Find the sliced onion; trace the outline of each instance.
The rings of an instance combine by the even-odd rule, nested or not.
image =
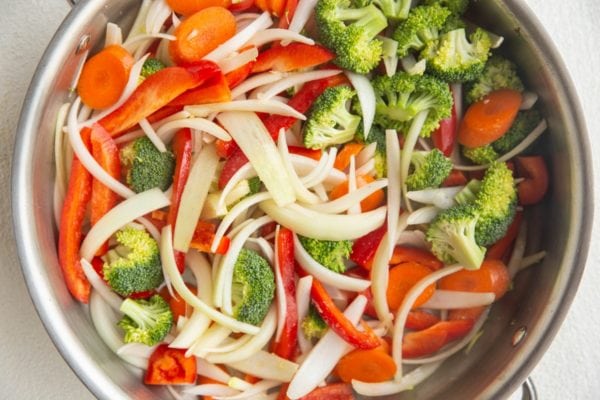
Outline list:
[[[369,133],[375,116],[375,106],[376,102],[374,90],[369,80],[366,76],[348,71],[344,72],[352,84],[356,92],[361,108],[363,120],[364,134],[364,138],[367,139]]]
[[[326,78],[340,74],[342,70],[318,70],[314,71],[291,73],[286,77],[269,85],[257,93],[257,99],[262,100],[267,100],[271,99],[278,94],[290,88],[312,81]]]
[[[294,245],[295,257],[305,271],[312,275],[322,283],[344,290],[359,292],[368,288],[371,284],[370,280],[366,280],[352,277],[337,273],[325,267],[312,258],[304,248],[301,243],[296,234],[294,234]]]
[[[85,274],[87,279],[93,287],[104,300],[107,304],[111,306],[116,312],[120,312],[120,307],[123,301],[121,297],[119,296],[113,291],[110,288],[100,277],[96,272],[90,263],[86,260],[82,258],[80,261],[81,266]]]
[[[217,398],[231,400],[255,398],[254,396],[261,394],[266,394],[267,391],[280,385],[282,383],[278,381],[264,380],[250,386],[251,387],[246,390],[236,395],[227,397],[217,397]]]
[[[159,32],[161,28],[165,22],[171,14],[171,9],[164,0],[157,0],[159,1],[154,1],[148,12],[146,19],[146,31],[150,33],[154,33]]]
[[[395,242],[396,232],[400,212],[401,200],[401,187],[405,186],[406,175],[402,175],[402,170],[404,158],[401,158],[401,152],[397,131],[388,129],[385,133],[386,147],[386,156],[388,183],[387,200],[388,213],[387,215],[388,247],[388,254],[384,256],[389,260]],[[403,146],[407,146],[408,137]]]
[[[147,17],[150,7],[154,3],[150,0],[143,0],[136,17],[130,30],[127,38],[125,41],[126,43],[129,38],[146,32],[146,23]]]
[[[402,183],[402,191],[406,207],[408,211],[412,211],[410,202],[406,197],[406,179],[408,175],[413,151],[429,112],[429,109],[425,109],[417,114],[412,121],[409,129],[406,135],[400,155],[400,180]]]
[[[454,198],[465,186],[455,186],[451,187],[433,188],[407,192],[407,198],[414,201],[424,204],[430,204],[438,208],[444,209],[448,209],[456,204]]]
[[[517,273],[526,268],[539,262],[544,259],[547,253],[546,251],[541,251],[536,253],[522,258]]]
[[[250,357],[238,362],[229,363],[228,366],[241,372],[249,374],[264,379],[276,380],[280,382],[289,382],[292,378],[298,368],[298,364],[280,357],[272,353],[261,350]]]
[[[421,75],[425,72],[426,66],[426,59],[422,59],[418,61],[415,58],[412,54],[410,54],[400,59],[400,62],[403,68],[408,74],[413,75]]]
[[[431,149],[431,147],[429,143],[425,138],[421,137],[418,138],[418,143],[421,148],[426,151],[430,151]]]
[[[108,22],[106,28],[105,43],[104,48],[112,45],[122,45],[123,37],[121,28],[117,25],[111,22]]]
[[[495,294],[490,292],[481,292],[483,293],[445,290],[438,289],[427,302],[422,305],[423,308],[434,309],[455,309],[476,307],[489,305],[495,301]]]
[[[235,15],[235,19],[238,24],[242,21],[247,20],[255,20],[261,16],[261,14],[259,13],[243,13]]]
[[[209,133],[211,135],[223,141],[231,141],[231,136],[220,126],[213,122],[203,118],[182,118],[178,119],[172,120],[163,124],[158,128],[157,133],[165,142],[169,142],[175,133],[182,128],[189,128]]]
[[[302,324],[309,311],[310,301],[310,293],[312,286],[313,276],[308,275],[299,279],[296,286],[296,299],[298,319],[297,327],[298,343],[300,348],[301,354],[305,354],[312,348],[312,344],[306,337],[302,328]]]
[[[317,184],[312,188],[315,193],[320,198],[322,202],[328,202],[329,200],[329,198],[325,188],[324,188],[323,184]]]
[[[301,235],[321,240],[354,240],[368,233],[382,225],[386,214],[386,207],[381,207],[371,211],[355,215],[345,215],[320,213],[301,206],[297,204],[291,204],[284,207],[277,206],[273,200],[267,200],[260,203],[259,206],[264,212],[280,224],[290,228],[295,232]]]
[[[218,384],[203,384],[185,388],[183,391],[184,393],[189,394],[203,396],[208,396],[212,397],[217,396],[232,396],[240,393],[240,391],[229,387],[228,385]]]
[[[395,381],[401,381],[402,377],[402,341],[404,328],[408,314],[412,307],[415,301],[425,288],[446,276],[463,269],[459,264],[445,267],[430,274],[416,283],[406,294],[396,314],[392,340],[392,357],[397,367],[397,371],[395,377]]]
[[[219,113],[228,111],[231,112],[258,112],[286,116],[293,117],[302,120],[307,119],[304,115],[288,105],[276,100],[258,100],[252,99],[250,100],[242,100],[220,103],[216,103],[190,106],[186,106],[184,109],[194,115],[205,117],[214,112],[218,112]]]
[[[329,160],[329,153],[323,152],[319,160],[314,169],[313,169],[308,173],[301,177],[301,182],[307,187],[311,187],[316,185],[309,185],[314,180],[319,179],[321,175],[326,173],[326,169],[328,168]],[[298,173],[297,166],[293,166],[297,173]],[[292,163],[294,159],[291,155]],[[333,163],[331,167],[333,169]]]
[[[288,75],[281,72],[273,71],[269,71],[251,77],[247,79],[231,90],[231,95],[233,99],[235,99],[244,94],[258,87],[272,83],[281,79]]]
[[[359,188],[352,193],[348,193],[334,200],[324,203],[312,205],[307,205],[307,208],[321,213],[336,214],[344,212],[353,205],[358,203],[378,190],[385,188],[388,184],[388,179],[379,179],[381,180],[374,181],[364,186]]]
[[[252,48],[245,50],[238,54],[222,59],[218,64],[223,74],[233,71],[241,67],[246,64],[255,60],[258,56],[258,50],[256,47],[252,47]]]
[[[196,360],[197,374],[223,383],[227,383],[231,377],[227,372],[202,358],[197,358]]]
[[[243,346],[247,344],[247,342],[254,337],[251,335],[242,335],[241,337],[235,340],[231,340],[231,339],[224,341],[222,346],[211,348],[207,348],[205,349],[207,353],[229,353],[238,349]]]
[[[423,249],[428,250],[430,249],[430,244],[426,240],[425,233],[419,230],[410,230],[408,231],[404,231],[399,234],[396,243],[398,245],[406,245]]]
[[[273,266],[275,262],[275,252],[273,248],[274,247],[269,241],[262,237],[255,238],[249,237],[246,242],[246,247],[251,248],[262,254],[264,258],[266,258]]]
[[[186,352],[187,357],[193,356],[205,358],[209,362],[213,362],[207,356],[207,349],[218,346],[228,338],[232,332],[229,328],[218,324],[214,324],[201,336],[200,336]]]
[[[299,0],[297,6],[291,21],[289,25],[288,30],[298,33],[302,31],[310,17],[317,4],[317,0]]]
[[[333,167],[337,150],[336,148],[331,148],[329,154],[329,159],[325,169],[317,176],[310,180],[303,178],[302,179],[303,184],[307,187],[311,187],[321,183],[326,183],[334,186],[342,183],[347,180],[346,174],[339,170]],[[298,174],[307,176],[319,165],[318,161],[299,155],[291,154],[291,158],[295,169]]]
[[[520,265],[524,255],[526,247],[528,226],[527,221],[523,220],[521,224],[516,238],[513,247],[512,253],[507,265],[508,271],[511,279],[518,273],[520,269]]]
[[[383,60],[387,76],[390,77],[396,73],[398,66],[399,59],[397,53],[398,45],[397,41],[387,37],[383,36],[376,37],[383,42]]]
[[[193,294],[185,284],[177,268],[172,247],[172,236],[170,225],[163,227],[160,250],[163,267],[167,273],[175,289],[184,300],[193,307],[198,309],[214,321],[231,329],[235,332],[242,332],[254,335],[258,333],[259,329],[258,327],[238,321],[233,318],[223,314],[209,306]]]
[[[173,398],[175,400],[197,400],[197,396],[184,393],[180,393],[173,385],[165,385],[167,389]],[[190,386],[187,385],[176,385],[179,386],[182,390],[185,388]]]
[[[296,42],[303,43],[309,45],[314,45],[315,41],[310,38],[293,31],[286,29],[273,28],[264,30],[255,34],[252,38],[246,45],[252,45],[258,48],[268,43],[276,41]]]
[[[154,351],[159,345],[150,346],[140,343],[127,343],[122,346],[117,350],[116,354],[120,356],[123,355],[128,355],[135,356],[143,358],[148,359]]]
[[[250,389],[253,385],[252,384],[241,379],[237,377],[232,377],[228,382],[228,386],[238,390],[243,391]]]
[[[257,33],[270,27],[273,23],[273,22],[268,12],[264,12],[255,20],[246,27],[237,33],[232,37],[205,56],[203,59],[215,62],[218,62],[227,56],[240,48],[250,40]]]
[[[370,383],[352,380],[352,388],[358,393],[365,396],[383,396],[390,395],[413,389],[417,385],[425,380],[435,372],[442,363],[432,363],[430,364],[424,365],[412,371],[403,377],[399,382],[391,381],[376,383]]]
[[[308,394],[322,382],[326,380],[330,373],[341,358],[352,346],[342,339],[332,330],[328,330],[311,351],[300,366],[289,386],[287,392],[287,396],[291,399],[298,399]],[[355,325],[360,321],[366,305],[367,299],[362,295],[358,295],[346,309],[343,314],[349,321]]]
[[[256,172],[249,162],[239,168],[231,177],[221,192],[216,206],[216,210],[227,210],[226,206],[227,200],[234,191],[244,179],[248,179],[257,176]],[[210,250],[215,253],[217,247],[220,242],[216,241],[216,237],[213,241],[213,246]]]
[[[408,217],[407,222],[410,225],[430,224],[437,216],[441,210],[434,206],[426,206],[412,212]]]
[[[123,46],[126,50],[131,53],[136,51],[140,45],[139,42],[144,41],[152,41],[156,39],[162,39],[170,41],[176,40],[176,37],[174,35],[163,33],[149,33],[147,34],[141,34],[131,38],[125,43],[124,42]]]
[[[164,143],[161,139],[157,134],[146,118],[139,121],[139,125],[149,139],[159,151],[163,153],[167,151],[167,149]]]
[[[130,222],[146,214],[169,205],[170,201],[159,188],[154,188],[149,190],[135,195],[117,205],[104,215],[90,230],[81,244],[80,253],[83,258],[90,262],[94,256],[95,252],[117,231]]]
[[[356,174],[360,176],[368,175],[372,175],[376,172],[375,169],[375,159],[373,158],[367,162],[361,166],[361,167],[356,170]]]
[[[533,92],[526,91],[522,93],[522,101],[520,106],[520,110],[522,110],[522,111],[531,109],[536,103],[538,99],[538,97],[537,93]]]
[[[280,131],[277,142],[277,147],[282,160],[284,169],[288,176],[288,182],[294,191],[298,201],[309,204],[316,204],[320,202],[319,198],[305,187],[298,176],[292,164],[288,147],[286,140],[286,135],[281,133]]]
[[[286,321],[287,311],[287,303],[285,289],[281,272],[281,266],[279,256],[279,239],[280,225],[277,225],[275,232],[275,239],[273,263],[274,267],[276,288],[277,319],[277,327],[275,337],[275,342],[279,342]]]
[[[365,146],[359,153],[356,158],[356,162],[359,167],[363,165],[367,162],[374,158],[375,154],[376,154],[377,144],[376,142],[373,142],[366,145]]]

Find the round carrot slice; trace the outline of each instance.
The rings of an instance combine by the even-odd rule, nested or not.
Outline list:
[[[232,4],[231,0],[166,0],[167,4],[177,13],[182,15],[187,16],[191,15],[201,10],[209,7],[218,6],[222,7],[227,8]]]
[[[389,280],[386,295],[389,306],[391,310],[395,311],[399,308],[407,293],[416,283],[431,273],[429,268],[417,262],[406,262],[395,266],[389,271]],[[436,286],[432,284],[425,289],[419,296],[411,308],[416,308],[425,303],[433,294]]]
[[[502,261],[494,259],[486,259],[478,270],[461,270],[443,278],[438,283],[438,288],[445,290],[465,291],[472,292],[493,292],[496,296],[496,300],[503,296],[508,289],[510,284],[510,278],[507,267]]]

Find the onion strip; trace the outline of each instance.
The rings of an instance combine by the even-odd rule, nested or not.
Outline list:
[[[287,74],[275,71],[270,71],[264,73],[253,76],[244,81],[237,86],[231,90],[231,95],[233,99],[235,99],[244,94],[258,87],[272,83],[281,79],[287,75]]]
[[[103,299],[111,308],[120,313],[120,308],[123,301],[114,291],[110,289],[106,282],[102,280],[98,274],[94,269],[90,263],[86,260],[82,258],[80,261],[81,266],[86,277],[94,289]]]
[[[196,116],[205,117],[214,112],[219,113],[228,111],[231,112],[259,112],[285,116],[296,118],[305,121],[306,117],[295,109],[288,105],[276,100],[260,100],[252,99],[250,100],[242,100],[220,103],[214,103],[190,106],[186,106],[185,110]]]
[[[144,118],[138,122],[139,126],[148,138],[161,153],[168,151],[164,143],[153,128],[146,118]]]
[[[391,381],[375,383],[370,383],[352,380],[352,388],[358,393],[365,396],[382,396],[395,394],[403,391],[410,390],[433,374],[438,369],[442,362],[424,365],[412,371],[406,375],[398,382]]]
[[[298,369],[298,364],[280,357],[272,353],[261,350],[250,357],[240,361],[229,363],[228,366],[241,372],[249,374],[259,378],[276,380],[282,382],[289,382]]]
[[[375,192],[388,186],[388,179],[380,179],[357,189],[351,193],[348,193],[334,200],[324,203],[312,205],[307,205],[306,207],[312,210],[323,213],[334,214],[340,213],[345,211],[355,204],[360,202]]]
[[[422,308],[435,309],[455,309],[476,307],[489,305],[495,301],[495,294],[490,292],[476,292],[456,291],[437,289],[429,300],[421,306]]]
[[[312,344],[306,337],[302,328],[302,324],[305,317],[308,315],[310,303],[310,294],[312,286],[313,277],[310,275],[300,278],[297,283],[296,290],[296,298],[298,318],[297,328],[298,344],[302,355],[305,354],[312,348]]]
[[[312,81],[326,78],[340,74],[342,70],[320,70],[294,73],[290,74],[285,78],[275,82],[265,87],[261,90],[259,89],[255,97],[260,100],[269,100],[278,94],[290,88]]]
[[[252,45],[258,48],[268,43],[276,41],[296,42],[305,44],[310,45],[314,45],[314,40],[310,38],[293,31],[286,29],[273,28],[271,29],[267,29],[256,33],[247,43],[247,45]]]
[[[275,231],[274,253],[273,262],[275,275],[276,291],[277,319],[277,327],[275,335],[275,342],[279,342],[286,321],[287,309],[287,302],[284,284],[281,271],[281,266],[279,256],[279,243],[280,239],[279,235],[280,229],[280,225],[277,225]]]
[[[231,136],[221,127],[215,123],[205,118],[183,118],[169,121],[161,125],[157,130],[157,135],[161,137],[166,142],[170,142],[173,136],[179,129],[188,128],[200,131],[206,132],[215,137],[226,142],[231,141]]]
[[[374,119],[376,99],[374,90],[369,80],[366,76],[348,71],[344,71],[350,81],[356,92],[361,108],[363,120],[364,138],[366,139],[369,133]]]

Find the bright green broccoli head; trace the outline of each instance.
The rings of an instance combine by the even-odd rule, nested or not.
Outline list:
[[[428,5],[432,5],[437,4],[446,8],[450,10],[454,14],[458,15],[462,15],[466,10],[469,4],[469,0],[425,0],[422,4]]]
[[[529,109],[531,110],[522,111],[518,113],[509,130],[501,137],[492,143],[491,146],[500,154],[505,154],[521,143],[542,120],[541,114],[535,109]]]
[[[466,88],[466,98],[467,102],[472,103],[481,99],[492,91],[505,88],[511,89],[519,91],[523,91],[524,87],[522,82],[518,75],[517,68],[513,62],[499,55],[493,55],[487,61],[481,75],[474,81],[469,83]]]
[[[412,171],[408,176],[406,180],[407,189],[410,191],[422,190],[428,188],[435,188],[439,187],[451,172],[453,165],[452,161],[448,158],[438,149],[434,149],[430,151],[413,151],[411,158]]]
[[[118,324],[125,331],[124,340],[125,343],[141,343],[150,346],[152,346],[162,341],[170,331],[173,324],[173,314],[167,302],[159,295],[154,295],[150,299],[146,300],[141,299],[135,300],[128,298],[123,301],[121,305],[120,310],[125,314]]]
[[[426,237],[432,246],[432,251],[437,258],[448,264],[458,263],[467,269],[478,269],[483,261],[486,250],[484,247],[479,246],[475,240],[475,230],[479,216],[476,207],[472,205],[458,205],[442,211],[431,223],[426,233]]]
[[[427,70],[432,74],[448,82],[462,82],[471,81],[477,78],[482,73],[489,55],[491,46],[491,41],[488,34],[484,30],[477,28],[468,38],[465,29],[456,29],[443,34],[440,36],[438,41],[431,42],[425,47],[421,53],[421,57],[427,59]]]
[[[345,261],[350,255],[352,248],[352,242],[347,240],[341,241],[335,241],[321,240],[300,236],[298,236],[301,243],[304,248],[310,255],[315,260],[325,267],[335,272],[342,273],[346,271]]]
[[[490,163],[497,159],[499,155],[490,144],[483,146],[474,148],[462,147],[462,153],[464,157],[470,160],[474,163],[480,165],[485,165]]]
[[[232,288],[233,316],[239,321],[259,326],[265,317],[274,298],[275,286],[274,274],[268,262],[256,252],[248,249],[242,249],[235,263],[233,274]]]
[[[155,58],[147,58],[142,67],[142,69],[140,75],[142,78],[146,78],[151,75],[166,67],[164,63],[159,60]]]
[[[375,163],[375,169],[376,177],[379,179],[383,178],[387,176],[386,146],[385,132],[379,127],[373,124],[370,131],[366,139],[364,137],[364,130],[362,122],[358,128],[355,137],[357,141],[365,144],[376,143],[376,149],[374,157]]]
[[[376,5],[383,13],[389,20],[402,20],[407,18],[411,8],[412,0],[373,0],[372,3]]]
[[[443,27],[440,29],[440,33],[446,33],[454,30],[461,29],[467,29],[467,25],[465,21],[461,18],[461,16],[454,13],[453,13],[448,16],[448,17],[445,22]]]
[[[392,38],[398,42],[398,57],[404,57],[412,51],[419,51],[425,47],[430,42],[434,41],[438,38],[440,29],[443,27],[446,20],[450,14],[449,10],[436,4],[425,6],[419,6],[412,9],[405,20],[399,24],[392,36]]]
[[[385,76],[378,76],[372,81],[376,97],[376,108],[375,123],[384,129],[395,129],[406,134],[410,128],[412,120],[422,111],[427,110],[428,114],[420,135],[427,138],[439,125],[439,121],[450,116],[453,102],[451,91],[446,83],[430,76],[411,75],[405,72],[399,72],[391,77]]]
[[[146,231],[127,226],[116,233],[117,246],[112,249],[106,254],[103,269],[104,278],[114,291],[124,296],[157,288],[163,281],[163,277],[158,244]]]
[[[168,151],[164,152],[160,152],[146,136],[137,139],[123,148],[121,151],[121,161],[126,172],[126,183],[137,193],[142,192],[157,187],[164,191],[171,185],[175,166],[175,158],[172,152]]]
[[[387,27],[387,20],[381,11],[372,4],[364,7],[354,8],[350,0],[319,0],[316,6],[315,14],[321,40],[328,48],[336,53],[335,63],[344,68],[359,73],[367,73],[377,66],[382,56],[382,42],[375,37]]]
[[[329,327],[319,314],[315,307],[311,304],[309,308],[309,311],[305,318],[302,320],[301,327],[303,332],[307,339],[312,340],[317,340],[323,337]]]
[[[468,182],[460,192],[456,194],[454,198],[457,204],[470,204],[474,202],[478,193],[481,188],[481,180],[473,179]]]
[[[355,96],[355,91],[346,86],[337,86],[326,89],[313,104],[312,109],[304,128],[304,143],[307,148],[317,149],[321,149],[331,145],[341,144],[352,140],[361,121],[360,117],[349,112],[347,108],[349,104]]]

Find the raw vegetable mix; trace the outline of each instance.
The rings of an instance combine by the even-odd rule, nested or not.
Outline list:
[[[59,227],[58,257],[67,288],[81,303],[88,303],[97,333],[123,361],[144,371],[144,384],[166,386],[176,399],[197,395],[207,399],[352,399],[355,395],[382,396],[409,390],[424,381],[447,358],[476,343],[490,307],[508,291],[517,272],[544,259],[545,251],[525,255],[528,208],[543,201],[550,181],[546,162],[531,147],[548,125],[510,56],[496,53],[504,38],[464,18],[468,0],[380,0],[368,2],[345,0],[187,0],[144,0],[129,33],[109,22],[104,47],[83,65],[74,102],[61,107],[56,126],[56,221]]]

